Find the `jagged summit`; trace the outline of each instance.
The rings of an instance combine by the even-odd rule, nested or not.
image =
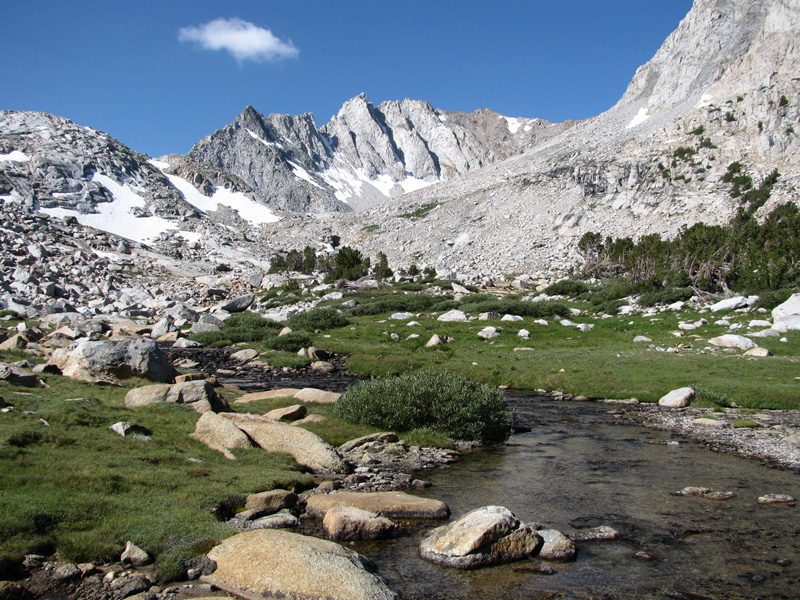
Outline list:
[[[389,198],[458,176],[522,152],[568,128],[572,123],[554,126],[540,119],[508,119],[487,110],[470,113],[451,113],[433,108],[430,102],[411,100],[385,102],[375,107],[363,93],[345,102],[330,122],[318,129],[312,114],[294,116],[272,114],[265,118],[249,105],[232,123],[202,140],[187,155],[188,159],[208,163],[236,174],[251,185],[269,205],[280,209],[305,212],[349,212],[377,204]]]

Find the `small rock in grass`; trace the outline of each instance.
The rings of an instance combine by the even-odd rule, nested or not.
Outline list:
[[[758,502],[763,504],[792,503],[796,501],[792,496],[784,494],[768,494],[758,498]]]
[[[143,566],[149,564],[152,560],[148,553],[138,547],[130,541],[128,541],[124,550],[120,558],[120,562],[129,564],[136,567]]]

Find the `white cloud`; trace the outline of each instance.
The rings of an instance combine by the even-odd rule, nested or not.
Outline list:
[[[259,27],[251,23],[238,18],[227,19],[219,18],[203,25],[187,27],[180,29],[178,39],[182,42],[197,42],[201,48],[211,50],[226,50],[235,57],[239,63],[245,60],[268,61],[297,56],[299,50],[289,41],[283,41],[273,35],[270,30]]]

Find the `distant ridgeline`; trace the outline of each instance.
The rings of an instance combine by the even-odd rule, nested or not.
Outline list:
[[[583,276],[610,277],[624,277],[644,291],[666,287],[692,286],[703,291],[747,291],[775,290],[800,285],[800,212],[795,204],[787,203],[777,206],[759,223],[755,216],[756,211],[766,203],[780,175],[776,169],[756,187],[739,161],[730,164],[721,181],[732,184],[731,196],[739,200],[740,205],[736,214],[727,225],[708,225],[701,223],[682,228],[678,236],[671,240],[662,239],[659,234],[645,235],[635,243],[630,237],[612,239],[593,232],[586,233],[579,242],[579,249],[584,259],[582,270]]]

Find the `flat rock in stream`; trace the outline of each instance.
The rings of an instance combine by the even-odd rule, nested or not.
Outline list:
[[[385,517],[358,508],[341,506],[332,508],[327,511],[323,520],[323,527],[329,539],[337,541],[376,540],[389,538],[396,528],[395,523]]]
[[[217,563],[217,571],[201,580],[227,592],[245,598],[290,598],[294,600],[396,600],[397,596],[381,579],[364,568],[365,559],[352,550],[332,542],[279,530],[261,529],[238,534],[227,539],[208,553],[208,557]]]
[[[356,507],[392,519],[441,519],[449,517],[449,508],[445,503],[438,500],[417,497],[403,492],[338,492],[329,494],[315,494],[308,499],[306,509],[309,514],[322,519],[330,508],[337,507]]]

